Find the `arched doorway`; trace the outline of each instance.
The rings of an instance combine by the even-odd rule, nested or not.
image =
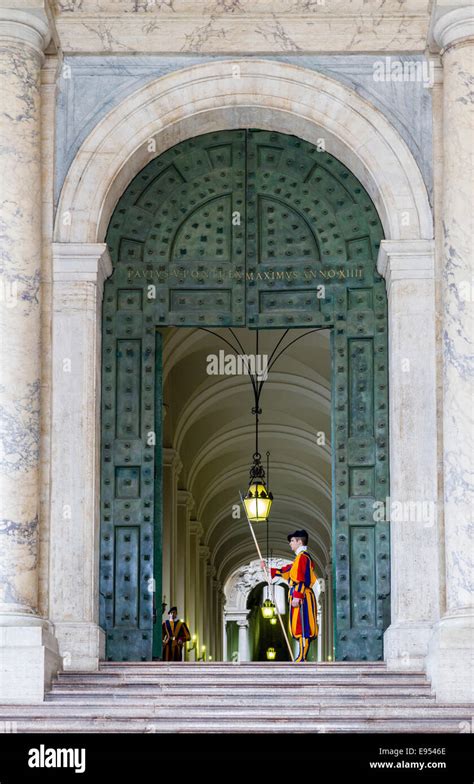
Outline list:
[[[270,646],[275,649],[275,662],[290,661],[288,646],[280,623],[275,615],[272,620],[262,618],[262,602],[268,597],[276,604],[285,629],[289,627],[288,586],[283,579],[276,580],[269,590],[265,577],[258,560],[254,560],[234,570],[228,579],[224,587],[226,597],[225,614],[225,645],[224,660],[236,663],[244,661],[267,661],[266,651]],[[318,639],[310,648],[307,661],[330,661],[332,652],[332,630],[325,628],[326,622],[333,623],[324,605],[327,601],[325,581],[324,577],[319,577],[314,588],[318,607]],[[288,634],[288,641],[295,657],[298,653],[298,643]],[[288,562],[288,558],[273,558],[273,564],[281,567]],[[311,556],[316,551],[312,547]]]
[[[247,604],[249,631],[249,661],[268,661],[267,650],[273,648],[275,654],[275,661],[290,661],[290,655],[279,623],[271,624],[262,618],[261,607],[266,594],[266,584],[263,582],[253,588],[248,597]],[[285,612],[280,613],[286,629],[288,626],[288,609],[286,605]]]
[[[150,162],[130,183],[114,210],[106,236],[115,270],[105,285],[103,315],[101,549],[101,626],[106,630],[108,659],[151,659],[153,643],[152,581],[161,597],[161,395],[160,326],[247,326],[254,329],[323,327],[332,331],[333,555],[336,660],[381,660],[383,633],[389,623],[389,522],[374,517],[374,504],[388,497],[388,412],[387,315],[385,285],[375,266],[383,231],[375,206],[359,180],[335,156],[294,136],[261,130],[235,130],[206,134],[181,142]]]

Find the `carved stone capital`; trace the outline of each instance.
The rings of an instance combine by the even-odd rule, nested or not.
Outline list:
[[[99,292],[102,293],[104,281],[112,274],[113,268],[107,245],[103,243],[53,243],[53,279],[55,283],[92,283],[97,286]]]
[[[378,271],[386,280],[388,294],[394,282],[421,279],[434,279],[434,240],[381,240],[377,264]]]
[[[44,59],[44,52],[50,41],[51,35],[48,19],[45,12],[41,8],[35,9],[0,8],[0,43],[4,46],[8,44],[26,46],[32,49],[42,63]]]
[[[104,283],[106,279],[112,272],[112,265],[107,246],[103,244],[62,244],[54,243],[53,248],[53,286],[54,308],[57,312],[78,311],[98,313],[98,309],[102,301]]]
[[[185,506],[188,514],[193,508],[195,504],[194,499],[192,493],[186,490],[178,490],[177,495],[177,502],[178,506]]]
[[[433,25],[432,32],[432,37],[443,53],[446,49],[469,40],[474,44],[474,5],[459,5],[458,7],[445,11],[438,9],[438,17]]]
[[[188,529],[190,534],[198,537],[202,536],[204,532],[203,526],[201,524],[198,520],[189,520],[188,525]]]
[[[164,467],[169,468],[174,472],[178,477],[182,469],[183,465],[178,452],[174,449],[165,447],[163,450],[163,463]]]
[[[216,570],[213,564],[209,563],[207,563],[206,568],[206,573],[208,577],[212,578],[211,581],[213,580],[215,573],[216,575]]]

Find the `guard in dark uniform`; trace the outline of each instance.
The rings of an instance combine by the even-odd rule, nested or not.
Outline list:
[[[177,619],[177,607],[171,607],[168,613],[168,620],[162,623],[162,629],[163,655],[162,657],[164,661],[183,661],[182,654],[185,642],[189,641],[191,637],[189,630],[185,622]]]

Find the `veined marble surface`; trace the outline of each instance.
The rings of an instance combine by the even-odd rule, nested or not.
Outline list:
[[[204,0],[200,2],[193,0],[54,0],[52,4],[57,13],[68,12],[80,12],[84,14],[105,13],[109,12],[120,13],[152,13],[162,16],[177,14],[193,17],[204,17],[210,14],[224,15],[250,15],[267,14],[272,11],[279,14],[288,13],[335,15],[344,13],[355,15],[362,12],[383,15],[401,16],[428,13],[429,0],[331,0],[331,3],[326,3],[321,0]]]
[[[444,249],[443,290],[444,314],[443,331],[444,389],[444,456],[445,524],[447,544],[447,607],[453,611],[459,608],[472,607],[474,588],[474,527],[472,516],[474,497],[473,458],[474,415],[473,394],[474,362],[473,264],[474,204],[474,178],[472,148],[474,44],[465,43],[448,49],[444,56],[445,84],[444,102],[445,126],[444,148],[445,160],[443,232]]]
[[[20,41],[12,41],[0,47],[0,75],[2,79],[2,105],[0,113],[0,177],[2,192],[2,204],[0,269],[1,273],[0,322],[1,345],[0,350],[0,496],[2,500],[2,518],[0,522],[0,614],[5,607],[36,608],[37,600],[38,476],[39,453],[40,365],[39,327],[40,323],[39,290],[40,284],[41,236],[40,212],[39,93],[40,59],[38,53]]]
[[[260,54],[276,52],[424,52],[429,18],[429,0],[203,0],[199,2],[191,0],[57,0],[54,4],[55,20],[63,52],[68,53],[161,53],[168,52],[237,53]]]

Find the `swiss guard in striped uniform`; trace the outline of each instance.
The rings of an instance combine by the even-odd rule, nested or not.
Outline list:
[[[313,591],[313,587],[317,579],[314,562],[307,552],[308,534],[305,530],[297,530],[287,536],[291,549],[297,554],[293,563],[279,568],[271,567],[271,578],[280,577],[289,583],[289,594],[290,616],[289,623],[291,636],[299,641],[299,652],[295,662],[302,662],[306,660],[311,640],[315,639],[318,635],[316,595]]]
[[[169,620],[163,622],[162,627],[163,657],[163,661],[182,661],[182,654],[185,642],[189,641],[191,637],[189,630],[185,622],[180,620],[176,620],[177,614],[177,607],[171,607],[168,613]]]

